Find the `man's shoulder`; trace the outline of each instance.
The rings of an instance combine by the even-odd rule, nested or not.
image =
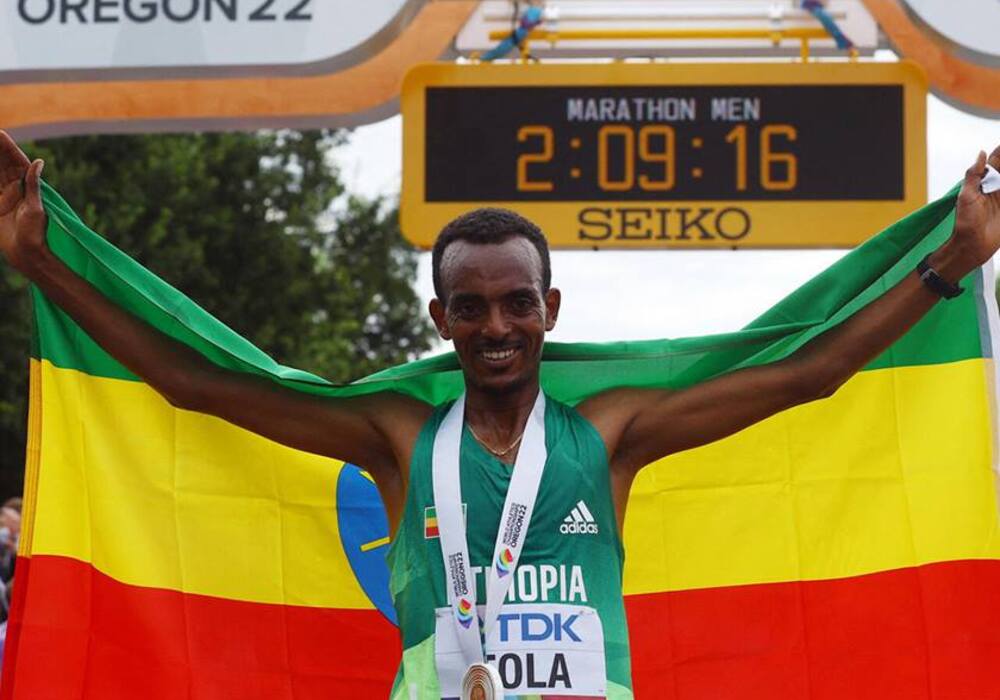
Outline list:
[[[553,444],[557,443],[567,436],[572,436],[572,442],[579,444],[600,444],[601,451],[604,452],[603,437],[592,419],[580,410],[580,405],[575,405],[553,398],[546,394],[546,423],[549,434],[547,441]]]
[[[588,397],[575,406],[575,410],[585,419],[595,425],[612,420],[621,420],[633,414],[637,406],[649,398],[651,390],[629,387],[623,387],[604,390]]]
[[[576,406],[576,411],[596,430],[604,444],[611,461],[622,435],[631,422],[656,396],[665,394],[667,390],[626,387],[606,390],[589,397]]]

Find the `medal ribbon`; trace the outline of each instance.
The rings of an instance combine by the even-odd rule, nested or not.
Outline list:
[[[482,663],[485,658],[478,620],[475,580],[472,574],[462,507],[460,477],[460,449],[465,406],[464,393],[447,413],[435,436],[432,461],[433,492],[446,580],[447,594],[463,654],[468,664]],[[495,543],[494,556],[486,576],[487,594],[482,633],[487,635],[496,623],[504,600],[510,587],[528,530],[547,456],[544,424],[545,400],[540,390],[528,418],[508,489]]]

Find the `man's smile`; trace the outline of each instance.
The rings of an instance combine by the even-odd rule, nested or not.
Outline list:
[[[494,366],[504,366],[510,363],[519,352],[521,347],[515,346],[510,346],[501,348],[485,348],[478,351],[478,356],[487,363]]]

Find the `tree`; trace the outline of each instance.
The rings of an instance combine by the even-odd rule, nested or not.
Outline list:
[[[27,376],[31,332],[30,305],[26,280],[5,265],[0,265],[0,359],[0,455],[0,500],[20,494],[23,486],[23,468],[25,451],[26,419],[28,401]]]
[[[382,200],[367,201],[346,195],[328,155],[346,139],[342,133],[280,131],[251,134],[147,135],[78,137],[27,145],[28,155],[46,159],[46,177],[92,227],[278,360],[341,382],[411,359],[429,348],[432,331],[412,285],[416,272],[416,256],[399,235],[396,213]],[[0,497],[20,493],[23,470],[28,349],[31,327],[25,281],[5,266],[0,274],[0,377]]]

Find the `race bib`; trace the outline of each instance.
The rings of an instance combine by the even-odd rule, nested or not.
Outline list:
[[[520,604],[508,603],[503,605],[496,624],[485,644],[486,661],[498,669],[507,693],[513,695],[548,695],[604,698],[606,694],[606,672],[602,623],[595,609],[584,606],[561,604]],[[459,698],[462,678],[467,666],[463,656],[451,608],[436,609],[436,662],[442,699]]]

